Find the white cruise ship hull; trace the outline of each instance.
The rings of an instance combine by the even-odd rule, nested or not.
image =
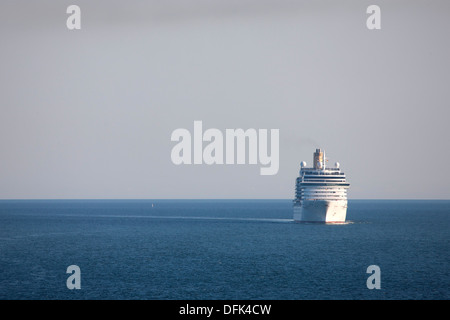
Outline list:
[[[302,200],[302,204],[294,204],[294,221],[299,222],[310,222],[333,223],[344,223],[346,219],[347,207],[347,200]]]

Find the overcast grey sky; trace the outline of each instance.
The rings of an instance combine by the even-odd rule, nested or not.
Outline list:
[[[348,198],[407,198],[450,199],[449,99],[450,67],[450,1],[329,1],[243,0],[129,1],[1,1],[0,6],[0,111],[0,198],[293,198],[295,181],[302,159],[310,163],[315,148],[324,148],[331,163],[339,161],[351,184]],[[175,143],[170,140],[171,132],[179,127],[193,130],[193,120],[202,120],[204,128],[249,128],[280,129],[280,169],[276,176],[260,176],[259,165],[173,165],[169,154]],[[71,3],[81,6],[81,30],[69,31],[66,27],[66,9]],[[381,6],[381,30],[368,30],[366,9],[371,3]]]

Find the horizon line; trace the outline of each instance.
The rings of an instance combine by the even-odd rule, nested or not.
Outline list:
[[[179,200],[185,201],[192,200],[200,200],[204,201],[211,200],[244,200],[261,201],[268,200],[266,201],[280,200],[278,201],[294,200],[289,198],[0,198],[0,201],[35,201],[42,200],[46,201],[53,200],[59,200],[63,201],[68,200],[97,200],[102,201],[109,200],[113,201],[116,200],[120,201],[127,200],[133,201],[131,200],[159,201],[164,200],[162,201]],[[422,201],[450,201],[450,199],[446,198],[382,198],[353,198],[347,200],[351,201],[353,200],[360,201],[375,200],[388,201],[415,201],[413,200]]]

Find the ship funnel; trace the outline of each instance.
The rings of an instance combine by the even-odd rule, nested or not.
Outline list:
[[[314,169],[324,169],[324,152],[320,149],[316,149],[316,150],[314,153],[313,161]]]

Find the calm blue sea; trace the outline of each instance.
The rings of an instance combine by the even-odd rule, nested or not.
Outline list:
[[[347,219],[350,223],[343,225],[300,224],[292,221],[291,200],[14,200],[1,200],[0,205],[0,299],[450,299],[450,201],[438,201],[350,200]],[[81,271],[81,290],[68,290],[66,268],[71,265],[78,265]],[[366,285],[369,265],[380,266],[381,289],[369,290]]]

